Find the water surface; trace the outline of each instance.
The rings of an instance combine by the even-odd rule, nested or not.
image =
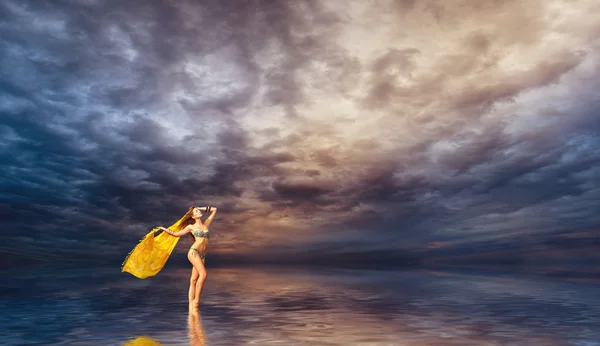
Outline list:
[[[596,285],[522,276],[421,271],[382,271],[302,268],[261,267],[257,268],[210,268],[198,318],[189,318],[187,297],[190,269],[166,269],[153,278],[140,280],[115,268],[79,269],[22,272],[4,274],[0,289],[0,345],[310,345],[586,345],[600,345],[600,289]]]

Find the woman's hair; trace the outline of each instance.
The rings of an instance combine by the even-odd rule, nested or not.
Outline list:
[[[190,206],[188,210],[184,216],[183,215],[184,220],[180,223],[178,228],[177,231],[179,231],[183,229],[187,226],[195,223],[195,221],[192,217],[194,208],[197,208],[197,206]],[[194,236],[190,233],[190,237],[191,236],[193,240],[195,240]]]

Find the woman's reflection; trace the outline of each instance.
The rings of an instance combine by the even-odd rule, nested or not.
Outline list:
[[[204,330],[198,313],[190,313],[188,317],[188,324],[190,343],[191,346],[206,346],[206,338]]]
[[[188,328],[190,343],[191,346],[207,346],[205,333],[198,313],[190,313],[188,317]],[[148,337],[144,336],[140,336],[123,344],[123,346],[163,346],[160,343]]]

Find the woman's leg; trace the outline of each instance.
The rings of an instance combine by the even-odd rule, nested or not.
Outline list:
[[[199,274],[195,267],[192,267],[192,272],[190,280],[190,286],[188,295],[189,301],[190,306],[191,306],[194,300],[195,290],[196,284],[198,280],[199,276]]]
[[[204,265],[204,261],[200,257],[196,251],[188,251],[188,259],[194,267],[198,272],[198,279],[196,283],[195,288],[194,298],[192,304],[196,311],[200,303],[200,298],[203,286],[205,281],[207,277],[207,273]]]

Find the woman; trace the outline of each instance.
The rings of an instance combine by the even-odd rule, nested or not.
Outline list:
[[[208,228],[215,216],[217,208],[208,206],[203,208],[191,206],[184,217],[184,221],[179,224],[178,231],[174,232],[161,226],[157,228],[177,238],[189,233],[194,240],[194,243],[187,254],[187,258],[193,265],[188,296],[189,298],[189,308],[191,312],[197,312],[199,307],[201,294],[204,283],[207,277],[207,273],[204,265],[210,232]],[[202,210],[211,213],[204,223],[200,220],[203,215]]]

